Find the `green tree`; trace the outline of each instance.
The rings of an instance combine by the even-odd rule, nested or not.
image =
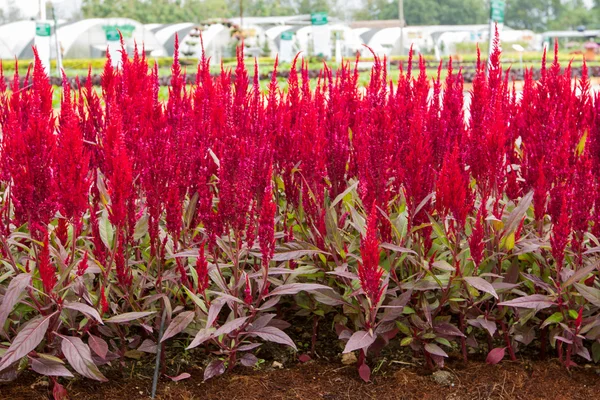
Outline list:
[[[221,0],[189,0],[185,1],[179,0],[84,0],[82,7],[82,12],[85,18],[128,17],[144,23],[154,23],[199,22],[206,19],[219,17],[224,18],[236,15],[238,2],[234,0],[225,1]]]
[[[404,13],[405,19],[408,25],[425,25],[446,24],[450,25],[459,24],[467,24],[486,23],[488,11],[487,1],[481,0],[404,0]],[[364,0],[363,5],[354,15],[354,19],[377,19],[381,20],[390,19],[398,19],[398,0]]]

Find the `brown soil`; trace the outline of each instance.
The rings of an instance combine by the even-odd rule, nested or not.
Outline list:
[[[579,367],[567,371],[556,361],[503,362],[495,367],[478,362],[471,362],[465,366],[458,362],[450,362],[445,370],[450,382],[437,383],[432,375],[414,366],[389,365],[374,374],[372,383],[362,383],[353,366],[345,366],[340,363],[328,363],[313,361],[280,370],[267,368],[261,370],[239,369],[205,383],[202,382],[202,371],[200,367],[190,370],[191,378],[178,382],[163,380],[159,383],[158,399],[242,399],[246,400],[313,399],[341,400],[348,399],[454,399],[595,399],[600,391],[600,372],[597,366]],[[108,400],[147,399],[151,384],[150,379],[131,372],[131,378],[119,378],[108,373],[111,382],[102,384],[86,380],[72,380],[67,387],[72,399]],[[51,391],[45,378],[26,374],[13,383],[0,386],[0,399],[48,399]]]

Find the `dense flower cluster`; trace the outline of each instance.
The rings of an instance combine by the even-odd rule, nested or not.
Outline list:
[[[58,109],[52,107],[52,88],[38,58],[20,88],[18,70],[8,88],[0,76],[0,189],[0,239],[4,280],[0,284],[0,328],[11,340],[23,330],[19,322],[39,314],[32,322],[48,330],[47,341],[17,350],[10,346],[0,362],[0,373],[28,354],[36,360],[36,348],[56,357],[70,357],[58,347],[67,335],[85,337],[96,358],[71,364],[81,375],[104,380],[97,367],[132,350],[156,348],[159,321],[170,323],[164,341],[193,328],[197,333],[190,348],[204,344],[221,357],[207,368],[207,377],[239,362],[253,366],[253,354],[235,355],[256,348],[258,339],[294,346],[284,331],[287,315],[312,316],[315,336],[320,315],[337,312],[335,331],[347,343],[345,352],[360,350],[358,362],[362,379],[368,379],[367,357],[400,334],[402,343],[423,354],[428,366],[442,365],[447,352],[460,348],[465,360],[471,347],[486,346],[491,363],[507,350],[510,357],[537,338],[544,353],[550,344],[567,367],[573,364],[571,357],[600,360],[600,283],[596,266],[600,231],[600,103],[591,90],[585,66],[581,77],[573,77],[570,66],[559,66],[557,48],[550,66],[543,57],[539,82],[528,69],[522,87],[509,81],[498,46],[488,61],[478,59],[475,80],[466,93],[462,73],[448,61],[446,78],[442,80],[442,61],[434,78],[429,80],[424,60],[411,52],[408,63],[401,63],[398,81],[389,81],[386,59],[375,58],[367,87],[359,86],[358,62],[344,62],[336,72],[325,66],[316,82],[309,79],[307,63],[296,57],[285,89],[277,82],[277,62],[265,92],[260,88],[258,65],[249,70],[241,48],[236,68],[211,76],[209,58],[199,60],[196,84],[188,86],[177,56],[174,61],[168,101],[159,102],[158,67],[149,65],[141,48],[130,58],[123,48],[119,69],[108,58],[99,89],[91,87],[91,79],[72,89],[65,80]],[[10,314],[18,301],[27,301],[27,311]]]

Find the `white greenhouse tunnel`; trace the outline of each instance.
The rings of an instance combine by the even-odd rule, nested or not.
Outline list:
[[[395,21],[359,21],[349,24],[333,19],[324,25],[311,26],[310,14],[284,17],[244,18],[242,29],[245,35],[246,56],[279,56],[281,61],[290,61],[299,52],[301,57],[321,54],[330,59],[334,59],[338,55],[350,57],[359,51],[362,56],[371,57],[370,50],[363,45],[369,46],[378,56],[400,54],[400,29]],[[108,42],[106,27],[122,28],[128,52],[133,53],[134,43],[150,57],[173,57],[175,36],[180,36],[180,57],[201,57],[202,49],[196,27],[201,29],[204,48],[212,63],[219,63],[223,57],[236,55],[233,46],[238,42],[232,36],[231,24],[235,25],[242,22],[237,18],[200,26],[191,22],[168,24],[144,24],[128,18],[109,18],[105,19],[89,19],[72,22],[59,21],[57,31],[62,57],[66,59],[99,58],[105,57],[107,48],[118,57],[118,42]],[[455,54],[459,43],[485,43],[489,41],[489,24],[474,25],[410,26],[403,29],[403,53],[407,54],[411,44],[416,52],[434,54],[439,57]],[[0,58],[6,60],[15,59],[32,59],[32,49],[35,39],[36,21],[26,20],[0,25]],[[501,40],[506,43],[521,43],[526,49],[537,50],[541,48],[542,39],[555,33],[537,35],[528,30],[515,30],[505,26],[501,33]],[[57,53],[53,22],[49,20],[51,26],[50,55],[54,59]],[[567,36],[574,32],[558,32]],[[339,42],[336,49],[336,38]]]
[[[63,58],[70,59],[93,58],[101,58],[105,56],[108,43],[104,27],[111,26],[122,30],[127,51],[132,52],[137,42],[140,53],[144,48],[148,55],[158,57],[167,55],[166,51],[156,38],[153,33],[137,21],[124,18],[111,18],[109,19],[88,19],[72,23],[58,22],[58,38]],[[20,59],[31,59],[33,55],[32,48],[34,44],[36,25],[36,21],[26,20],[0,26],[0,59],[11,59],[16,57]],[[56,42],[54,38],[54,24],[51,22],[52,34],[52,40],[50,40],[50,53],[52,58],[56,58]]]
[[[202,46],[196,28],[200,28],[200,26],[190,22],[185,23],[169,24],[164,25],[158,24],[154,24],[149,28],[158,41],[165,50],[168,56],[173,56],[175,49],[175,39],[177,35],[179,39],[179,56],[200,58],[202,55]],[[211,58],[211,63],[218,63],[231,43],[231,32],[228,27],[220,23],[216,23],[204,27],[201,31],[202,43],[207,56]]]
[[[133,52],[136,43],[140,52],[144,50],[147,55],[155,57],[168,56],[165,49],[156,38],[154,34],[142,24],[135,20],[124,18],[108,18],[106,19],[89,19],[62,26],[58,30],[58,37],[61,45],[63,58],[70,58],[74,59],[81,58],[100,58],[106,56],[107,42],[105,27],[108,26],[115,27],[121,31],[124,37],[124,42],[129,53]]]

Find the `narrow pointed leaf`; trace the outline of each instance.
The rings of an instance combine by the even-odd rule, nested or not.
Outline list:
[[[366,331],[361,330],[354,333],[347,342],[343,353],[348,353],[357,350],[361,349],[365,349],[375,342],[376,338],[370,333]]]
[[[178,334],[184,330],[193,321],[195,313],[192,311],[186,311],[188,312],[183,312],[177,315],[171,322],[168,327],[165,331],[161,340],[161,343],[170,338]]]
[[[78,337],[60,335],[62,339],[61,350],[71,366],[80,374],[91,379],[103,382],[107,381],[107,380],[94,363],[92,359],[90,348]]]
[[[51,319],[57,313],[54,313],[49,315],[36,317],[27,323],[17,335],[5,353],[0,363],[0,371],[5,369],[15,362],[19,360],[37,347],[43,339],[48,328]]]

